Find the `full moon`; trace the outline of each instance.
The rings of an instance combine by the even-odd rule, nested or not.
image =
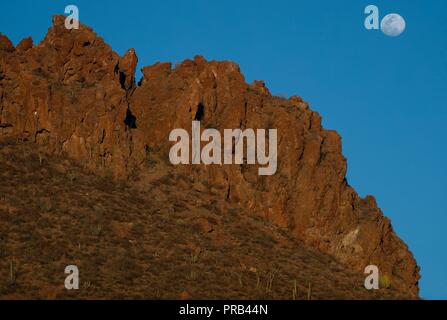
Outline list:
[[[398,36],[403,32],[404,32],[406,25],[404,18],[398,14],[393,13],[387,15],[382,19],[381,24],[381,29],[383,33],[389,36],[394,37]]]

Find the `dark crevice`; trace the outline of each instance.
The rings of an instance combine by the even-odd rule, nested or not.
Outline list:
[[[126,79],[126,75],[125,73],[120,71],[119,74],[119,81],[122,88],[122,89],[126,90],[126,85],[125,87]]]
[[[120,70],[120,67],[118,62],[115,66],[114,71],[115,75],[118,75],[119,79],[119,82],[122,89],[127,91],[126,86],[126,78],[127,78],[125,73]]]
[[[136,129],[137,127],[136,122],[136,118],[129,109],[127,109],[126,116],[124,122],[129,129]]]
[[[144,77],[141,77],[137,84],[138,87],[141,87]]]
[[[36,132],[37,134],[50,133],[47,129],[43,128],[41,129],[40,129]]]
[[[205,112],[204,107],[202,103],[198,103],[200,104],[198,105],[194,120],[197,121],[202,121],[204,118]]]

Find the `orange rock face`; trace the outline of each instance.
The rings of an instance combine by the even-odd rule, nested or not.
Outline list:
[[[237,63],[209,61],[200,56],[185,61],[174,68],[170,63],[160,63],[142,68],[143,78],[136,85],[135,70],[138,59],[132,48],[122,58],[88,27],[81,25],[80,30],[65,30],[63,16],[55,16],[45,40],[34,46],[31,39],[25,39],[15,49],[6,36],[0,35],[0,135],[17,136],[46,146],[49,153],[66,153],[94,168],[110,169],[119,177],[127,177],[130,173],[144,170],[148,149],[161,154],[167,161],[170,147],[169,134],[174,128],[183,128],[190,132],[192,120],[197,119],[199,109],[202,128],[215,128],[222,132],[228,128],[278,129],[278,169],[274,176],[258,176],[257,166],[237,165],[199,165],[173,166],[172,170],[185,171],[194,179],[226,187],[222,197],[230,201],[241,203],[277,225],[288,229],[307,244],[333,256],[346,265],[362,272],[367,265],[374,264],[390,278],[393,286],[416,297],[418,293],[419,268],[404,242],[394,233],[389,219],[383,216],[373,197],[360,198],[348,184],[346,178],[346,161],[342,154],[341,138],[336,132],[322,128],[320,114],[309,109],[308,104],[297,96],[287,99],[272,96],[261,80],[247,85]]]

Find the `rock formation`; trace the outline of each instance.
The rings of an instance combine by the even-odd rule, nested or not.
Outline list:
[[[203,128],[276,128],[278,132],[278,170],[274,176],[258,176],[256,166],[239,165],[183,166],[172,166],[172,170],[187,172],[194,179],[225,187],[222,198],[241,204],[280,227],[286,228],[304,243],[332,256],[345,265],[362,272],[368,264],[378,265],[382,273],[389,277],[393,286],[401,291],[416,297],[418,293],[419,268],[404,242],[395,233],[388,218],[384,217],[372,196],[362,199],[346,181],[346,160],[342,154],[341,138],[336,132],[322,128],[320,115],[298,96],[288,99],[272,96],[261,80],[247,85],[237,63],[208,61],[199,55],[174,67],[169,63],[159,63],[142,68],[143,77],[137,84],[134,76],[138,58],[132,48],[122,58],[88,27],[81,25],[80,30],[65,30],[63,16],[55,16],[51,27],[41,43],[34,46],[31,39],[24,39],[15,48],[5,35],[0,35],[0,136],[14,136],[43,145],[50,154],[66,154],[85,163],[92,168],[111,170],[119,179],[145,172],[149,152],[158,153],[168,161],[170,131],[175,128],[189,129],[199,110]]]

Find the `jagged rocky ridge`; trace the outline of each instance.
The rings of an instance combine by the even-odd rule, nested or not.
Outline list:
[[[143,77],[137,85],[135,78],[137,56],[132,48],[122,58],[88,27],[83,25],[77,30],[65,30],[63,16],[55,16],[51,27],[41,43],[35,46],[30,38],[22,40],[15,48],[5,35],[0,35],[0,136],[14,136],[43,145],[50,154],[66,154],[87,164],[94,169],[112,170],[116,177],[144,176],[149,153],[158,153],[167,159],[170,146],[167,138],[173,128],[184,128],[189,130],[199,108],[203,108],[202,127],[223,128],[278,128],[278,170],[274,176],[257,176],[257,167],[240,165],[210,166],[178,166],[171,169],[187,173],[195,179],[223,186],[222,199],[240,204],[266,218],[278,226],[286,228],[306,244],[332,256],[345,265],[361,272],[368,264],[375,264],[389,277],[394,288],[413,297],[418,297],[419,267],[405,243],[395,233],[388,218],[384,217],[372,195],[362,199],[346,181],[346,159],[342,156],[341,138],[335,131],[322,129],[320,115],[309,108],[307,103],[297,96],[288,99],[272,96],[261,80],[247,85],[237,63],[208,61],[199,56],[173,67],[170,63],[157,63],[142,69]]]

